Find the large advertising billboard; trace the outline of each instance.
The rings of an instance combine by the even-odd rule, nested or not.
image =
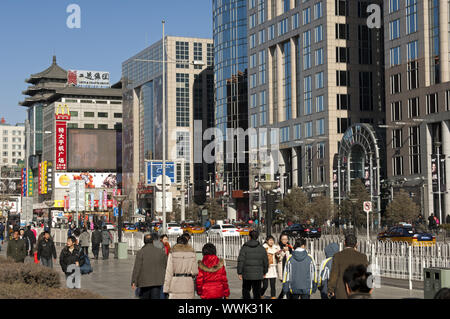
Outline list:
[[[86,189],[104,188],[108,189],[121,188],[121,175],[114,173],[92,173],[87,172],[83,173],[55,173],[55,188],[59,188],[70,189],[70,181],[84,180]]]
[[[115,171],[121,169],[121,155],[120,148],[117,152],[119,142],[121,139],[121,132],[114,130],[88,129],[68,129],[68,147],[67,151],[68,155],[68,171],[82,171],[86,170],[93,171]]]
[[[110,76],[109,72],[97,71],[73,70],[68,70],[68,79],[67,84],[76,86],[81,87],[104,88],[110,88]]]

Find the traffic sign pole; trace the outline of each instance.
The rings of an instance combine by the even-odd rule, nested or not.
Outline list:
[[[369,215],[372,210],[372,202],[370,201],[367,201],[363,202],[363,209],[366,213],[366,218],[367,218],[366,222],[367,228],[367,241],[371,240],[370,239],[369,230]]]

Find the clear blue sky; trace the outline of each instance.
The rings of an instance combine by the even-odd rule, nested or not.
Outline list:
[[[0,0],[0,117],[4,117],[8,123],[13,124],[24,121],[26,116],[25,107],[19,106],[18,102],[23,100],[25,96],[20,93],[29,85],[23,81],[31,74],[42,71],[51,65],[52,54],[56,54],[58,64],[65,69],[110,71],[112,84],[121,78],[121,63],[147,46],[161,38],[161,20],[166,20],[166,35],[212,38],[212,0],[47,0]],[[66,11],[67,6],[73,3],[81,6],[81,29],[69,29],[65,24],[69,15]]]

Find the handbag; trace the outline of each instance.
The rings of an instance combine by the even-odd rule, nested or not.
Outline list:
[[[82,275],[87,274],[89,274],[93,272],[93,269],[91,265],[89,257],[85,254],[82,254],[84,255],[80,258],[84,258],[84,264],[80,267],[80,271]]]

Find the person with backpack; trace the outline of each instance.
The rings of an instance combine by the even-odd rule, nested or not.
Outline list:
[[[80,285],[81,282],[75,278],[75,283],[72,287],[67,278],[75,272],[77,271],[68,270],[70,265],[76,265],[78,268],[84,265],[85,260],[83,257],[83,253],[79,245],[76,244],[76,239],[73,235],[67,239],[67,244],[61,252],[60,255],[60,265],[66,277],[66,282],[67,288],[81,288]]]
[[[285,293],[289,293],[289,299],[310,299],[311,294],[315,293],[317,286],[316,269],[315,262],[312,257],[306,250],[306,238],[301,238],[296,240],[293,253],[287,261],[286,266],[283,283],[283,289]]]
[[[55,245],[53,241],[50,237],[50,233],[48,231],[44,231],[44,235],[43,239],[38,242],[37,249],[37,260],[39,260],[43,266],[50,268],[53,268],[53,263],[52,256],[55,262],[56,262],[57,255]]]
[[[109,257],[109,246],[113,241],[112,236],[109,231],[108,231],[106,226],[103,226],[102,237],[102,252],[103,260],[107,260]]]
[[[102,244],[102,232],[100,231],[98,226],[96,225],[94,228],[94,230],[91,236],[92,248],[92,252],[94,256],[95,259],[98,260],[99,253],[100,247],[101,242]]]
[[[328,299],[328,282],[330,274],[332,267],[333,256],[339,251],[339,247],[337,243],[332,243],[327,245],[324,250],[326,258],[321,264],[319,270],[319,279],[318,288],[320,292],[322,299]]]
[[[88,255],[88,250],[90,242],[90,238],[87,228],[83,228],[82,232],[80,235],[79,239],[80,243],[79,243],[85,255]]]
[[[216,248],[212,243],[208,243],[203,246],[202,251],[203,259],[198,262],[198,275],[196,279],[197,293],[202,299],[228,299],[230,293],[224,261],[223,259],[219,259],[216,254]]]

